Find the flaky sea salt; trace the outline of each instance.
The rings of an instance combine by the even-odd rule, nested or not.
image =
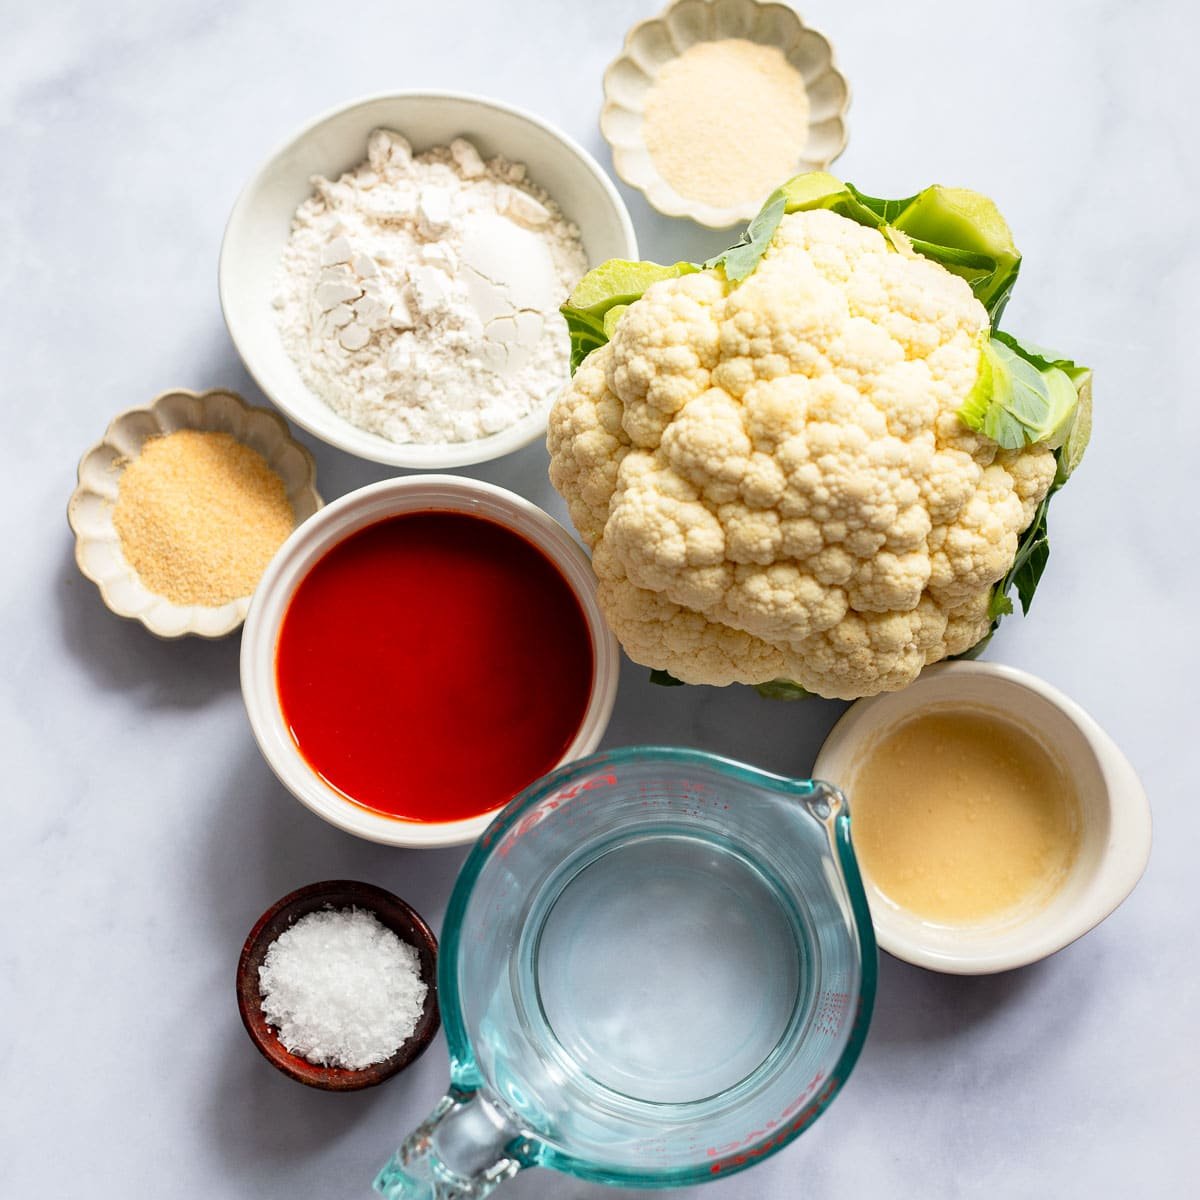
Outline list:
[[[388,1058],[411,1036],[422,1013],[427,991],[416,950],[382,925],[372,913],[356,909],[316,911],[299,919],[270,945],[258,975],[263,1012],[286,1048],[315,1064],[358,1070]]]

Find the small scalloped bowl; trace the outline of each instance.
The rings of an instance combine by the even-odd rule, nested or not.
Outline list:
[[[177,604],[148,590],[125,558],[112,519],[123,464],[138,456],[146,440],[182,429],[227,432],[259,452],[284,483],[298,525],[323,506],[315,487],[315,463],[309,451],[293,439],[284,421],[268,409],[249,406],[240,396],[222,389],[199,393],[181,388],[159,394],[148,407],[130,409],[113,418],[102,440],[82,457],[78,471],[78,484],[68,503],[68,521],[76,537],[75,558],[81,572],[96,584],[107,607],[122,617],[138,620],[157,637],[169,639],[191,634],[209,638],[225,637],[243,623],[251,597],[244,596],[219,607]]]
[[[683,196],[661,177],[644,142],[642,126],[645,101],[659,68],[699,42],[739,38],[779,48],[803,77],[810,102],[809,136],[794,173],[824,169],[842,153],[847,143],[846,114],[850,101],[848,84],[834,63],[832,48],[825,36],[806,26],[796,12],[785,5],[754,0],[679,0],[656,18],[639,23],[629,31],[621,55],[606,69],[600,127],[612,150],[615,172],[627,183],[641,190],[654,208],[665,215],[687,217],[708,228],[723,229],[754,217],[765,197],[723,208]]]

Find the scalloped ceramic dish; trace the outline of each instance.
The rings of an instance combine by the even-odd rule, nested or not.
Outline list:
[[[107,607],[122,617],[138,620],[159,638],[173,638],[190,634],[216,639],[240,627],[250,605],[250,595],[221,606],[179,605],[148,590],[126,560],[111,518],[123,464],[137,457],[147,439],[182,429],[227,432],[259,452],[282,479],[299,524],[323,505],[315,487],[315,464],[309,451],[292,438],[284,421],[269,409],[252,407],[231,391],[213,390],[202,393],[179,389],[162,393],[147,407],[128,410],[113,418],[102,440],[82,457],[78,471],[78,484],[68,504],[68,521],[76,537],[75,558],[81,572],[96,584]]]
[[[720,207],[684,197],[661,177],[645,144],[642,127],[645,99],[661,66],[697,43],[737,38],[780,48],[804,80],[810,104],[808,139],[794,171],[823,170],[841,154],[847,142],[846,113],[849,106],[849,87],[834,62],[831,45],[823,35],[806,26],[794,10],[784,5],[753,0],[679,0],[657,17],[634,26],[627,36],[622,53],[605,71],[601,129],[612,150],[614,167],[621,179],[642,191],[655,210],[670,216],[688,217],[702,225],[720,230],[754,217],[765,197],[734,206]]]

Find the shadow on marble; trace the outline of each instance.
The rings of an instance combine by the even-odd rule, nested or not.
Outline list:
[[[763,769],[796,778],[808,777],[819,747],[847,705],[814,697],[795,701],[767,700],[751,688],[735,685],[723,688],[698,686],[666,687],[650,683],[648,669],[623,658],[618,701],[602,747],[648,744],[692,747],[740,760]]]
[[[737,242],[746,223],[740,222],[725,230],[715,230],[660,213],[651,206],[642,192],[617,180],[616,185],[626,204],[638,232],[639,250],[642,257],[661,263],[681,261],[702,262],[716,255]],[[602,138],[597,135],[591,152],[607,166],[610,161],[610,153]]]
[[[235,1035],[232,1029],[210,1074],[211,1094],[207,1115],[214,1137],[214,1152],[231,1167],[253,1175],[267,1169],[303,1172],[305,1160],[317,1157],[353,1132],[376,1106],[387,1103],[388,1084],[356,1093],[330,1093],[304,1087],[269,1066],[246,1037],[239,1024]],[[380,1146],[380,1164],[386,1158],[387,1148]],[[367,1178],[357,1193],[367,1195]]]
[[[908,1047],[917,1052],[931,1043],[951,1040],[1006,1016],[1004,1011],[1018,1007],[1026,1014],[1037,1009],[1028,1002],[1040,992],[1047,993],[1061,985],[1061,967],[1053,957],[1023,968],[992,975],[966,976],[943,974],[915,967],[881,951],[876,1005],[867,1045],[879,1047],[883,1043]]]
[[[106,607],[95,585],[80,574],[73,558],[73,543],[66,539],[54,592],[63,643],[99,688],[107,691],[142,692],[150,704],[196,709],[239,686],[238,658],[241,635],[238,631],[214,641],[191,636],[167,641],[154,637],[141,623],[116,616]]]
[[[220,925],[218,934],[230,949],[231,1004],[233,968],[243,940],[259,915],[279,898],[298,887],[323,879],[348,878],[382,886],[411,903],[439,934],[445,907],[466,848],[415,851],[375,844],[336,829],[302,806],[277,780],[259,754],[247,728],[243,742],[231,753],[222,772],[214,773],[207,840],[193,848],[196,893],[215,898],[206,911],[208,919]]]

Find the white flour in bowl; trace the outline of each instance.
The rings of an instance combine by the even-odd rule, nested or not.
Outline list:
[[[400,133],[378,129],[369,136],[367,159],[335,181],[313,177],[314,194],[296,211],[275,301],[283,344],[310,389],[353,425],[402,443],[462,442],[500,432],[548,401],[568,376],[569,340],[559,306],[588,267],[579,234],[545,192],[527,180],[525,167],[498,157],[487,161],[463,138],[416,156]]]

